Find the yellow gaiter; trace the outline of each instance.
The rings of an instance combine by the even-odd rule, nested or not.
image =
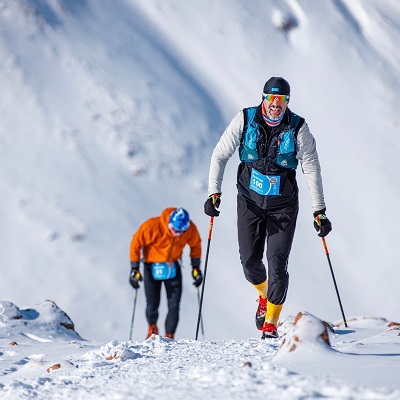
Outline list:
[[[266,279],[265,281],[259,284],[255,285],[252,285],[255,287],[259,294],[262,298],[266,298],[267,296],[268,284]]]
[[[272,324],[276,326],[278,322],[279,318],[283,305],[277,305],[273,304],[268,301],[267,302],[267,312],[265,316],[265,322]]]

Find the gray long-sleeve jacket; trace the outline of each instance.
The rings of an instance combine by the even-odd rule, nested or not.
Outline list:
[[[222,193],[222,184],[225,168],[228,161],[240,145],[244,127],[244,112],[240,111],[226,128],[215,148],[212,154],[209,175],[208,196],[217,193]],[[300,162],[303,172],[307,179],[311,195],[311,204],[314,211],[318,211],[325,208],[321,172],[315,140],[309,129],[308,124],[304,122],[299,131],[297,137],[297,158]]]

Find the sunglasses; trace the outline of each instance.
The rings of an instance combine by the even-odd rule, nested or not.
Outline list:
[[[289,101],[290,97],[290,95],[286,95],[268,94],[264,94],[264,99],[270,102],[272,102],[277,98],[280,103],[287,102]]]

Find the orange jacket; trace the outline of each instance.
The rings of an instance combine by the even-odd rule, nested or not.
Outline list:
[[[187,243],[190,247],[190,254],[192,265],[196,266],[200,266],[201,248],[201,239],[198,231],[194,223],[191,220],[189,229],[179,236],[174,236],[168,229],[169,218],[171,214],[176,208],[168,208],[163,211],[159,217],[150,218],[142,224],[132,238],[130,249],[130,262],[140,262],[142,249],[144,261],[148,263],[159,262],[175,261],[182,257],[183,249]]]

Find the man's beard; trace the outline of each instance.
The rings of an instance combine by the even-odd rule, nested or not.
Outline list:
[[[278,121],[282,119],[283,117],[284,112],[281,107],[277,107],[277,106],[270,105],[266,111],[268,118],[273,121]],[[281,111],[279,115],[277,116],[275,116],[271,114],[271,110],[279,110]]]

